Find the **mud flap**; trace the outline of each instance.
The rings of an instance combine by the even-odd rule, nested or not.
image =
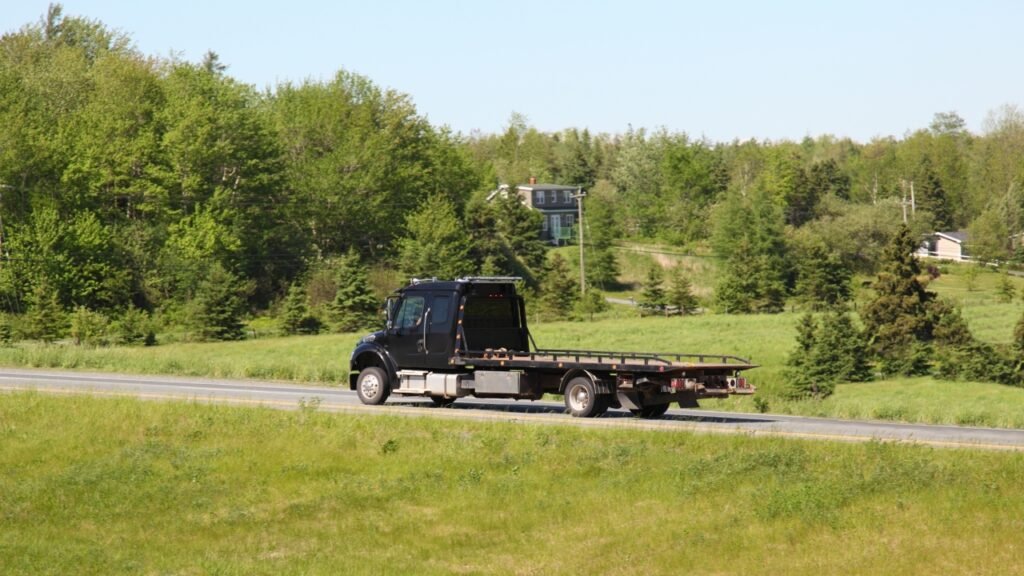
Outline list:
[[[629,410],[638,410],[642,408],[643,404],[640,394],[635,391],[627,391],[619,390],[617,393],[617,398],[621,408]]]

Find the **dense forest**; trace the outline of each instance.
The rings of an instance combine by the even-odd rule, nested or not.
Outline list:
[[[905,220],[915,235],[934,230],[969,230],[972,255],[989,260],[1011,260],[1011,237],[1021,231],[1024,201],[1024,114],[1011,104],[990,113],[980,134],[971,133],[956,112],[938,112],[930,125],[898,137],[880,137],[865,143],[825,135],[794,141],[709,142],[683,133],[628,127],[620,134],[596,134],[574,128],[541,133],[515,112],[501,134],[457,134],[429,123],[407,95],[375,85],[370,79],[342,70],[329,81],[286,82],[264,92],[231,78],[228,67],[212,50],[198,63],[148,56],[135,49],[130,38],[86,17],[66,16],[56,4],[39,21],[0,37],[0,310],[22,336],[51,340],[75,329],[77,338],[112,322],[126,342],[145,339],[150,322],[187,327],[196,338],[238,338],[241,315],[282,308],[294,329],[353,328],[371,307],[369,271],[394,270],[406,275],[519,274],[533,286],[564,281],[565,263],[548,257],[537,237],[538,217],[512,199],[485,200],[498,185],[538,180],[587,189],[588,275],[595,286],[615,281],[615,265],[608,248],[623,239],[651,241],[714,257],[722,270],[713,305],[728,312],[774,312],[792,297],[828,304],[846,298],[851,275],[877,272],[883,251]],[[309,318],[303,305],[322,305],[323,318]]]

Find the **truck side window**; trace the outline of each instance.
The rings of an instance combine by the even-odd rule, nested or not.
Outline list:
[[[433,300],[431,311],[431,322],[432,328],[444,328],[450,323],[451,300],[451,296],[436,296]]]
[[[425,300],[423,296],[409,296],[403,299],[403,300],[397,316],[396,325],[399,329],[415,327],[423,317]]]

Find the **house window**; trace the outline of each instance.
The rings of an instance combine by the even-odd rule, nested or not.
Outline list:
[[[534,193],[536,199],[534,204],[541,205],[545,204],[545,191],[541,190]]]
[[[563,202],[568,204],[571,200],[571,191],[567,190],[563,190]]]
[[[563,225],[568,228],[571,228],[574,224],[574,214],[564,214],[563,217]]]
[[[547,232],[549,228],[549,224],[548,217],[546,216],[542,216],[542,230],[543,232]]]

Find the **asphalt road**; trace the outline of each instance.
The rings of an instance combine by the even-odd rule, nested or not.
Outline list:
[[[243,380],[226,380],[11,369],[0,369],[0,392],[28,390],[57,394],[89,394],[97,396],[124,396],[150,400],[182,400],[242,405],[255,405],[283,409],[296,409],[301,405],[318,405],[318,410],[366,415],[383,414],[409,416],[607,428],[622,428],[774,436],[843,441],[886,441],[941,446],[1024,451],[1024,430],[1018,430],[906,424],[872,421],[856,421],[764,414],[746,414],[689,409],[672,409],[660,420],[640,420],[624,410],[612,410],[600,418],[584,419],[568,417],[561,402],[536,402],[465,398],[450,407],[436,407],[428,400],[411,397],[393,397],[383,406],[363,406],[353,392],[346,389]]]

